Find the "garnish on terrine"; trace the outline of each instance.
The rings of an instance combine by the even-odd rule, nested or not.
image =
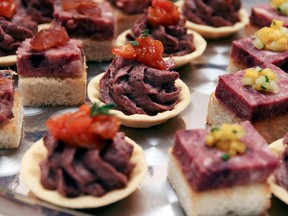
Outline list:
[[[62,105],[75,105],[84,103],[86,96],[86,66],[81,44],[81,40],[70,39],[67,34],[65,28],[58,26],[53,26],[49,29],[44,29],[40,31],[31,39],[26,39],[17,50],[17,70],[19,77],[19,81],[18,85],[23,97],[23,102],[24,106]]]
[[[27,38],[31,38],[32,36],[36,34],[38,28],[36,22],[32,21],[30,17],[24,12],[17,8],[17,4],[12,0],[0,1],[0,36],[1,40],[0,49],[0,66],[7,66],[16,64],[16,57],[15,53],[17,49],[20,45],[22,41],[23,41]]]
[[[217,125],[223,123],[233,123],[240,122],[244,120],[249,120],[262,136],[270,143],[284,136],[288,129],[288,75],[274,65],[270,65],[269,68],[256,67],[243,70],[233,74],[228,74],[220,76],[218,82],[215,92],[211,94],[208,106],[207,117],[207,123],[210,125]]]
[[[0,96],[1,94],[0,103],[0,148],[17,148],[20,143],[22,131],[23,117],[23,109],[21,97],[19,91],[14,89],[14,82],[12,77],[15,72],[8,70],[0,70]]]
[[[271,186],[272,193],[281,200],[285,203],[288,204],[288,166],[287,162],[288,152],[288,133],[286,133],[286,135],[282,138],[270,144],[269,146],[274,153],[277,157],[280,163],[280,165],[272,177],[269,178],[269,182]]]
[[[195,31],[202,35],[203,37],[216,39],[226,37],[235,33],[242,29],[249,22],[249,18],[246,10],[242,8],[241,0],[224,1],[220,0],[207,1],[199,0],[184,0],[184,3],[180,5],[180,9],[183,16],[187,18],[187,22],[186,24],[187,28]]]
[[[131,127],[148,127],[162,123],[177,115],[187,107],[190,101],[190,93],[188,88],[179,78],[178,72],[169,70],[174,64],[173,58],[166,61],[163,60],[162,55],[164,49],[161,42],[153,39],[149,36],[148,31],[144,31],[136,40],[122,46],[114,48],[112,51],[116,56],[105,73],[99,75],[92,79],[88,86],[88,97],[93,102],[98,102],[107,104],[114,103],[116,108],[113,112],[120,118],[123,125]]]
[[[76,1],[64,0],[54,0],[54,17],[56,22],[66,28],[68,35],[72,38],[81,39],[83,43],[83,48],[85,56],[87,61],[107,61],[111,60],[115,56],[110,52],[113,46],[115,34],[115,22],[111,7],[108,2],[104,2],[98,3],[92,0],[80,0]]]
[[[203,37],[196,32],[189,30],[185,27],[186,19],[179,14],[178,7],[174,3],[169,0],[152,0],[152,4],[138,20],[136,20],[134,24],[130,30],[125,31],[117,37],[116,44],[121,45],[134,40],[146,29],[148,29],[152,38],[158,40],[162,42],[164,48],[163,57],[166,59],[172,55],[176,63],[176,66],[179,67],[185,64],[189,63],[193,60],[202,55],[206,48],[207,43]]]
[[[71,208],[94,208],[110,204],[126,197],[136,190],[145,175],[147,171],[147,167],[142,148],[130,139],[122,132],[118,132],[120,123],[117,117],[109,114],[110,105],[99,107],[96,103],[90,107],[87,105],[82,105],[77,111],[55,116],[49,119],[46,123],[48,131],[44,137],[33,145],[24,155],[21,164],[21,175],[33,194],[39,198],[54,204]]]
[[[281,1],[277,0],[271,0],[270,3],[256,5],[251,8],[250,18],[250,22],[248,26],[247,27],[248,33],[252,33],[258,30],[258,29],[266,26],[266,27],[270,26],[272,20],[279,20],[283,21],[283,26],[288,27],[288,16],[287,18],[288,12],[288,1],[286,0]]]
[[[177,131],[175,135],[175,142],[169,153],[168,172],[168,179],[175,191],[186,214],[189,215],[259,215],[264,213],[269,208],[271,193],[267,178],[274,172],[278,165],[278,161],[269,148],[265,140],[254,128],[248,121],[235,125],[225,124],[208,129],[198,129]]]
[[[285,71],[287,71],[288,49],[288,29],[283,26],[283,22],[278,20],[272,20],[270,27],[264,27],[256,32],[253,36],[233,41],[230,54],[230,61],[227,70],[230,72],[234,72],[251,67],[258,66],[262,66],[266,67],[270,64],[273,64]]]

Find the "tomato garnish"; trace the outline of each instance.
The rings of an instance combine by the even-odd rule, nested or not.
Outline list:
[[[50,118],[46,123],[49,131],[56,139],[64,142],[65,144],[76,147],[81,147],[91,149],[93,148],[102,149],[106,140],[113,139],[119,129],[120,125],[120,120],[116,117],[112,115],[103,114],[99,113],[93,117],[91,114],[91,108],[87,105],[82,105],[76,112],[72,112]]]
[[[62,0],[62,4],[63,10],[67,10],[65,11],[72,10],[76,10],[78,13],[86,15],[93,18],[94,17],[101,17],[101,10],[98,6],[98,3],[95,2],[90,0]]]
[[[56,27],[48,29],[43,29],[41,30],[31,39],[30,44],[32,49],[36,51],[43,51],[59,46],[65,45],[70,39],[67,33],[65,28],[60,26],[56,26]]]
[[[153,25],[161,25],[166,26],[171,25],[175,25],[179,22],[180,12],[179,14],[178,8],[174,3],[169,0],[153,0],[152,2],[152,6],[149,7],[147,12],[149,24],[150,23]]]
[[[149,35],[143,37],[143,33],[142,36],[137,37],[135,41],[126,44],[122,46],[116,47],[112,49],[112,53],[123,58],[130,59],[137,61],[144,64],[160,70],[166,69],[166,65],[165,62],[162,57],[164,50],[164,48],[161,41],[156,40],[152,39]]]
[[[14,0],[1,0],[0,3],[0,16],[2,16],[8,18],[12,18],[14,14],[16,11],[16,2],[15,4]]]

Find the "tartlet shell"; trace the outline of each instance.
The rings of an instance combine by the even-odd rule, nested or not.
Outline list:
[[[96,197],[91,195],[85,195],[73,198],[62,197],[57,191],[45,189],[40,182],[40,178],[41,172],[39,164],[47,155],[47,150],[44,145],[42,139],[33,144],[31,148],[27,150],[22,159],[20,176],[22,177],[30,190],[35,196],[43,200],[59,206],[78,209],[85,208],[94,208],[104,206],[115,202],[123,199],[135,191],[139,187],[141,182],[146,174],[147,170],[147,166],[142,148],[138,145],[132,140],[125,136],[126,141],[134,146],[133,154],[132,152],[131,162],[136,164],[136,165],[130,174],[128,184],[125,188],[111,191],[100,197]]]
[[[176,87],[181,87],[181,91],[179,95],[179,101],[172,110],[159,113],[155,116],[151,116],[143,114],[139,114],[127,115],[120,111],[116,110],[111,110],[110,113],[115,115],[121,120],[121,124],[128,127],[139,128],[146,128],[166,122],[169,119],[174,117],[184,110],[188,106],[190,102],[190,93],[189,89],[185,83],[178,78],[175,82]],[[95,77],[88,83],[88,87],[87,91],[88,97],[93,104],[95,102],[101,105],[105,105],[100,99],[100,91],[99,93],[100,85],[99,87],[100,80],[104,74],[103,72]]]
[[[207,44],[206,40],[199,34],[196,32],[192,30],[187,30],[187,33],[193,35],[193,43],[196,49],[192,52],[183,56],[175,56],[171,55],[175,61],[176,65],[176,67],[180,67],[191,62],[201,56],[204,52],[206,50]],[[120,46],[125,44],[129,41],[126,40],[126,35],[131,32],[131,30],[127,30],[123,32],[116,38],[116,40],[115,44],[118,46]],[[171,57],[163,57],[164,61],[168,60]]]

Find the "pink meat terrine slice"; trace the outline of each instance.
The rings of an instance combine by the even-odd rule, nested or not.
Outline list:
[[[252,6],[250,18],[250,23],[258,27],[270,26],[272,20],[280,20],[284,22],[283,25],[284,27],[288,27],[288,17],[283,14],[280,13],[269,4],[262,4],[253,7]]]
[[[36,51],[31,48],[30,39],[26,39],[21,45],[17,51],[17,70],[19,77],[19,87],[23,97],[23,104],[26,106],[60,105],[75,105],[85,103],[86,69],[86,65],[80,40],[70,39],[66,44],[48,49],[43,51]]]
[[[261,50],[256,48],[253,44],[254,37],[247,37],[249,38],[244,38],[239,40],[233,41],[230,54],[230,64],[227,69],[231,72],[235,72],[239,69],[243,69],[256,66],[266,66],[271,63],[279,67],[283,70],[287,72],[288,70],[288,51],[279,52],[275,52],[267,50]]]
[[[183,208],[187,215],[258,215],[264,211],[269,207],[271,193],[266,179],[274,172],[278,165],[278,161],[270,150],[265,140],[254,128],[247,120],[239,124],[245,129],[245,135],[239,140],[246,145],[246,152],[235,156],[228,159],[224,157],[225,152],[217,148],[208,146],[205,141],[209,131],[208,129],[198,129],[177,131],[175,135],[175,142],[170,152],[168,168],[168,178],[177,194]]]
[[[83,48],[85,56],[87,61],[105,61],[113,59],[114,56],[112,55],[111,50],[113,46],[113,42],[115,35],[115,21],[110,4],[107,2],[96,3],[95,1],[90,0],[80,3],[76,3],[70,2],[66,0],[54,0],[54,16],[56,23],[57,23],[66,28],[68,35],[72,38],[82,39],[83,44]],[[69,6],[69,4],[74,5],[75,3],[75,7]],[[68,9],[62,6],[67,5]],[[83,5],[81,9],[81,4],[85,5]]]

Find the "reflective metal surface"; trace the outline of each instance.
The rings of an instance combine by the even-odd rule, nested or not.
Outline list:
[[[167,179],[167,172],[168,150],[173,144],[175,131],[180,129],[205,128],[207,107],[209,94],[215,89],[219,75],[226,73],[225,69],[228,62],[230,47],[232,41],[243,36],[242,32],[231,37],[215,41],[209,39],[207,49],[202,57],[188,65],[178,69],[181,79],[189,86],[191,93],[191,102],[187,109],[178,116],[161,125],[146,129],[136,129],[121,127],[121,131],[125,131],[126,135],[141,145],[144,150],[149,169],[145,179],[140,188],[129,197],[114,204],[96,209],[86,209],[79,211],[58,208],[38,200],[31,194],[19,175],[20,162],[23,154],[34,142],[42,137],[46,130],[44,123],[51,115],[73,109],[73,107],[33,108],[25,108],[25,112],[23,137],[19,149],[15,150],[0,150],[0,215],[65,215],[74,214],[79,215],[83,214],[104,215],[125,215],[150,216],[154,215],[179,216],[184,215],[177,198]],[[288,215],[288,207],[279,200],[273,197],[272,200],[272,206],[267,214],[270,216],[280,216]],[[88,66],[88,81],[94,76],[105,70],[108,64],[96,64],[90,63]],[[250,12],[250,6],[263,2],[259,0],[249,1],[242,0],[244,7]]]

